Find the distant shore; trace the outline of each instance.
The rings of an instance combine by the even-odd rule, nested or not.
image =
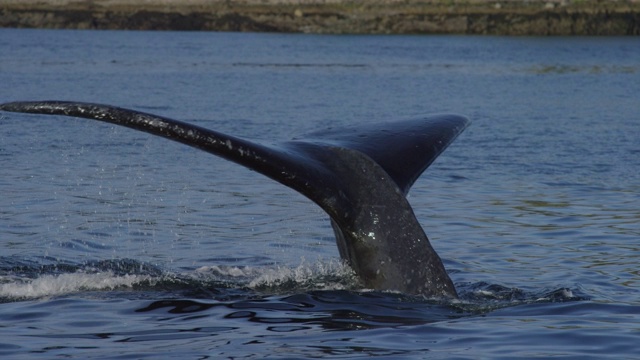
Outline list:
[[[603,1],[599,0],[509,0],[497,1],[475,0],[281,0],[76,0],[0,0],[0,27],[27,28],[160,30],[241,31],[272,32],[350,34],[479,34],[502,35],[640,35],[640,0]]]

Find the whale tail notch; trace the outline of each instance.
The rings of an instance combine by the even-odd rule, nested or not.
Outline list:
[[[100,104],[53,101],[38,102],[16,102],[1,104],[0,110],[14,112],[71,116],[102,121],[135,129],[195,147],[252,169],[301,193],[320,206],[330,216],[341,257],[349,263],[366,287],[379,290],[392,290],[431,297],[457,297],[455,288],[438,256],[418,222],[405,196],[420,175],[470,123],[465,117],[454,115],[437,115],[418,119],[378,124],[341,127],[314,132],[294,140],[268,145],[232,136],[176,120],[141,112]]]

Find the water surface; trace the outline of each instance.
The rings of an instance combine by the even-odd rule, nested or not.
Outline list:
[[[518,38],[439,36],[324,36],[265,34],[17,30],[1,29],[0,42],[0,101],[53,99],[99,102],[155,113],[247,138],[282,140],[330,126],[388,121],[445,112],[468,115],[474,122],[415,184],[408,198],[461,294],[459,303],[364,290],[340,260],[326,215],[306,198],[251,171],[182,145],[131,130],[85,120],[5,113],[0,115],[0,355],[39,358],[271,358],[391,356],[410,358],[633,357],[639,352],[640,160],[640,41],[634,38]]]

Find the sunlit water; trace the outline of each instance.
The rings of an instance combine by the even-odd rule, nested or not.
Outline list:
[[[191,148],[130,130],[86,120],[0,113],[0,355],[9,358],[276,358],[386,356],[411,358],[636,357],[640,350],[640,40],[634,38],[535,38],[380,36],[328,36],[212,33],[40,31],[0,29],[0,101],[54,99],[99,102],[146,111],[249,138],[283,140],[324,127],[412,118],[431,113],[451,112],[468,115],[474,122],[417,182],[408,197],[461,294],[461,301],[446,302],[364,290],[340,260],[326,215],[306,198],[253,172]]]

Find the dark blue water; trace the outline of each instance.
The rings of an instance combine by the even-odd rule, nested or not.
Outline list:
[[[461,294],[461,301],[445,302],[362,289],[340,260],[326,215],[306,198],[253,172],[190,148],[134,131],[85,120],[0,113],[0,354],[7,358],[327,358],[378,356],[410,358],[510,358],[518,357],[633,358],[640,352],[640,42],[637,38],[521,38],[429,36],[329,36],[210,33],[4,30],[0,30],[0,101],[57,99],[99,102],[155,113],[244,137],[281,140],[329,126],[387,121],[443,112],[467,114],[474,122],[416,183],[408,198]]]

